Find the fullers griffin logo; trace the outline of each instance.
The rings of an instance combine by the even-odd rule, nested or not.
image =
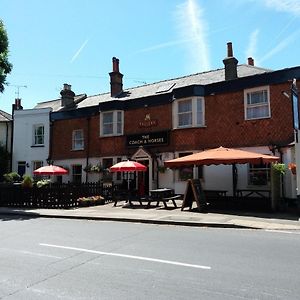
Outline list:
[[[151,119],[150,113],[146,113],[143,121],[139,122],[139,127],[153,127],[158,125],[158,123],[157,119]]]

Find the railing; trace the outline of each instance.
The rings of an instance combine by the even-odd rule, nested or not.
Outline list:
[[[113,184],[108,185],[101,183],[83,183],[79,185],[69,184],[53,184],[39,188],[35,186],[31,188],[24,188],[20,185],[0,185],[0,206],[11,207],[21,207],[44,208],[70,208],[79,206],[78,198],[92,196],[100,195],[104,197],[106,202],[112,201],[114,188]]]

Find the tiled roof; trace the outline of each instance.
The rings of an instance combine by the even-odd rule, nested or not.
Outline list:
[[[0,111],[0,122],[5,122],[12,121],[12,116],[9,114],[1,110]]]
[[[54,99],[56,100],[52,100],[38,103],[34,108],[36,109],[47,108],[52,108],[52,110],[53,112],[62,110],[63,108],[61,105],[61,99]],[[80,94],[75,96],[75,104],[77,104],[79,103],[87,97],[87,95],[85,94]]]
[[[101,102],[116,100],[130,100],[172,92],[173,89],[193,85],[205,85],[225,81],[225,75],[224,68],[211,71],[199,73],[178,78],[171,79],[149,84],[144,85],[132,88],[125,89],[122,97],[118,98],[111,97],[110,93],[106,93],[98,95],[88,97],[84,100],[78,104],[78,108],[80,108],[97,105]],[[243,64],[238,66],[238,78],[264,73],[271,72],[271,70],[261,68],[253,66]]]
[[[102,102],[116,100],[129,100],[164,94],[172,92],[175,89],[187,86],[196,85],[207,85],[213,83],[221,82],[225,81],[225,75],[224,68],[215,70],[199,73],[177,78],[166,80],[131,88],[125,89],[121,96],[117,98],[111,97],[110,92],[92,96],[87,96],[83,94],[75,96],[76,108],[81,108],[95,106]],[[236,66],[239,79],[240,78],[264,73],[272,72],[271,70],[244,64]],[[61,99],[58,99],[39,103],[34,108],[42,108],[51,107],[53,112],[64,110],[64,109],[61,105]]]

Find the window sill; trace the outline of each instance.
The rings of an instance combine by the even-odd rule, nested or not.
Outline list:
[[[31,148],[34,148],[45,147],[44,143],[43,145],[32,145]]]
[[[271,117],[272,116],[268,116],[266,117],[252,118],[251,119],[245,118],[245,121],[254,121],[259,120],[270,119]]]
[[[105,135],[101,135],[98,137],[102,138],[111,137],[117,137],[125,135],[123,134],[109,134]]]
[[[72,149],[70,150],[75,152],[78,151],[83,151],[85,149],[83,148],[81,149]]]
[[[207,126],[205,125],[199,125],[197,126],[193,126],[179,127],[173,128],[173,130],[177,130],[188,129],[203,128],[207,128]]]

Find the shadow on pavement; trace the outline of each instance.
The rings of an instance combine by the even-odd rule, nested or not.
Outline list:
[[[13,210],[12,213],[3,213],[3,211],[0,215],[0,221],[12,221],[10,220],[25,221],[31,219],[37,218],[40,217],[39,214],[31,213],[33,212],[28,213],[24,212],[21,213],[17,210]]]

